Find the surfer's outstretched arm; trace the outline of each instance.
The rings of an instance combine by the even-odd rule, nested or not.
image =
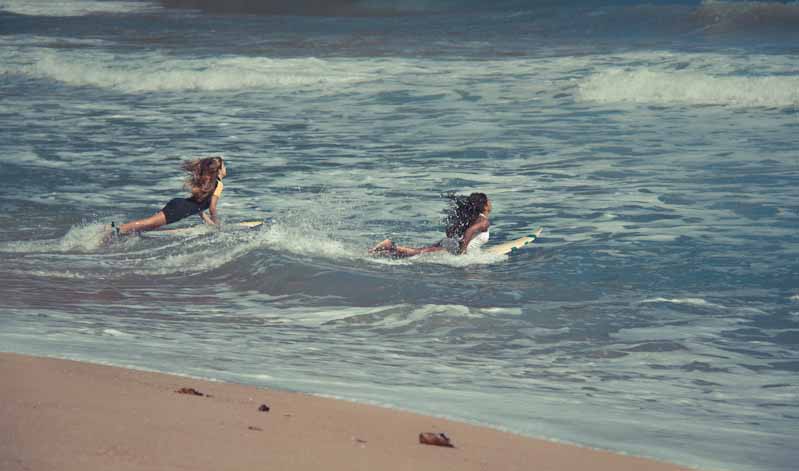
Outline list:
[[[219,221],[217,209],[217,204],[222,191],[222,185],[219,181],[217,191],[211,197],[208,212],[204,211],[201,211],[200,214],[201,219],[207,224],[212,225],[218,225]]]

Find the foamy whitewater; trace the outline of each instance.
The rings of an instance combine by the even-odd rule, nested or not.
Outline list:
[[[459,419],[538,437],[664,460],[708,470],[789,471],[799,462],[799,73],[799,6],[796,2],[476,1],[342,1],[321,2],[0,0],[0,196],[0,351],[45,355],[313,393]],[[223,154],[230,169],[219,209],[225,222],[272,218],[272,224],[256,230],[194,228],[182,235],[129,237],[103,244],[106,224],[148,216],[182,193],[182,159]],[[388,236],[408,246],[432,243],[442,236],[443,193],[483,191],[493,200],[491,242],[510,240],[544,225],[543,238],[510,257],[474,253],[461,257],[437,254],[406,260],[370,259],[366,248]]]

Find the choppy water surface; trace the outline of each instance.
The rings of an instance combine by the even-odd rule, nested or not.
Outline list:
[[[509,2],[490,8],[452,2],[401,5],[400,12],[375,2],[350,2],[348,16],[273,16],[243,12],[172,9],[168,3],[102,1],[34,2],[0,0],[0,158],[3,165],[0,222],[0,350],[65,357],[310,392],[457,418],[526,434],[662,459],[706,469],[789,470],[797,460],[799,372],[799,94],[798,7],[792,3],[727,2],[596,5],[590,2],[554,5]],[[103,245],[103,224],[149,215],[181,191],[180,160],[208,154],[224,154],[230,167],[220,211],[227,222],[273,217],[275,223],[260,230],[211,232],[198,228],[178,237],[134,237]],[[546,229],[538,243],[510,257],[436,255],[401,261],[369,259],[365,249],[386,236],[410,245],[431,243],[441,236],[442,193],[484,191],[494,202],[492,242],[515,238],[540,225]]]

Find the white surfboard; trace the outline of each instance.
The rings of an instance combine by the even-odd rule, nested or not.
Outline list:
[[[534,242],[539,237],[543,230],[543,227],[539,227],[526,236],[514,240],[499,244],[489,245],[482,249],[483,252],[495,254],[508,254]]]
[[[166,229],[158,229],[141,233],[142,235],[149,236],[161,236],[178,235],[201,234],[213,229],[212,226],[207,226],[203,224],[178,228]],[[256,229],[271,221],[270,218],[266,220],[261,220],[245,221],[233,223],[226,223],[222,225],[222,229],[225,230]]]

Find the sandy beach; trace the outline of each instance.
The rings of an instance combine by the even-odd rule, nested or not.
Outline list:
[[[383,408],[302,394],[63,360],[4,353],[0,357],[0,469],[7,471],[28,470],[196,470],[519,470],[632,470],[669,471],[685,469],[666,463],[528,438],[487,428]],[[446,433],[454,448],[419,443],[420,432]]]

